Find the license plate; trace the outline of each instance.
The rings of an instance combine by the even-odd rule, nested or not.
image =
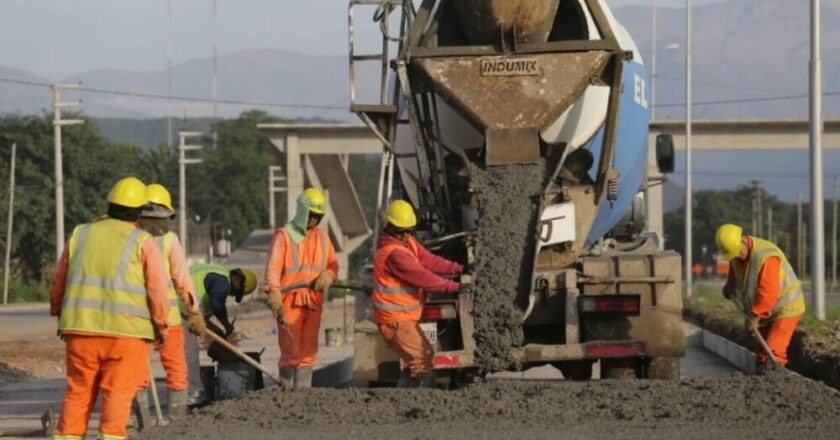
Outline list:
[[[430,344],[434,345],[437,341],[437,323],[420,323],[420,327],[424,335]]]

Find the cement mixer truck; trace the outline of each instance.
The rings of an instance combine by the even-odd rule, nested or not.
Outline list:
[[[434,365],[439,378],[449,378],[454,385],[479,374],[551,364],[572,380],[590,379],[597,361],[601,377],[677,378],[684,347],[681,313],[681,257],[662,248],[660,236],[646,232],[645,193],[651,181],[648,164],[649,81],[637,46],[602,0],[362,0],[349,1],[351,108],[384,145],[378,209],[394,198],[404,198],[414,205],[419,217],[417,236],[436,251],[465,265],[461,282],[474,286],[469,292],[456,295],[427,294],[421,327],[435,348]],[[370,318],[370,306],[364,293],[358,296],[353,378],[379,384],[396,381],[400,361],[384,344]],[[669,137],[655,139],[655,160],[662,174],[673,170],[673,144]],[[378,26],[376,53],[364,52],[357,40],[362,25]],[[378,81],[379,88],[366,94],[358,86],[361,77]]]

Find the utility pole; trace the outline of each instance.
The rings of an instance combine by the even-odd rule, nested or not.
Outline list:
[[[691,160],[692,156],[691,149],[691,133],[692,123],[691,106],[692,104],[691,73],[691,0],[686,0],[686,76],[685,93],[686,97],[685,117],[686,158],[685,161],[686,186],[685,191],[685,264],[686,296],[692,296],[692,215],[693,208],[692,191]]]
[[[275,193],[286,192],[287,189],[284,185],[286,181],[286,177],[282,175],[282,166],[269,166],[269,223],[272,230],[276,228],[275,199]],[[276,186],[276,184],[280,184],[280,186]]]
[[[655,116],[656,80],[656,38],[657,34],[656,25],[656,17],[657,9],[656,0],[651,0],[651,67],[650,108],[651,120],[654,120]]]
[[[821,134],[823,127],[822,118],[821,37],[820,12],[821,0],[811,0],[811,30],[810,88],[810,159],[811,193],[812,257],[812,287],[815,299],[815,316],[821,320],[825,320],[825,297],[824,233],[823,161],[823,146],[821,140]]]
[[[753,180],[751,183],[754,190],[752,204],[752,231],[754,235],[761,237],[765,237],[762,221],[763,217],[762,200],[762,182],[758,180]]]
[[[16,143],[12,144],[10,171],[9,196],[9,203],[7,221],[6,243],[4,269],[4,277],[3,300],[4,305],[8,303],[9,280],[10,278],[10,258],[12,241],[14,202],[15,180],[16,152]]]
[[[212,32],[212,54],[213,58],[212,87],[213,100],[212,109],[212,148],[217,149],[218,133],[218,122],[217,118],[218,112],[218,67],[216,35],[217,9],[217,0],[212,0]]]
[[[800,190],[797,194],[797,270],[803,278],[805,274],[804,266],[803,227],[803,220],[802,193]]]
[[[187,227],[186,190],[186,165],[191,164],[203,163],[203,159],[190,159],[186,158],[186,151],[191,150],[199,150],[204,147],[200,145],[190,145],[186,144],[186,139],[202,136],[202,132],[179,131],[179,216],[179,238],[187,256],[189,255]]]
[[[172,48],[171,40],[172,38],[172,0],[167,0],[167,144],[171,149],[173,141],[173,131],[172,116],[173,108],[172,103],[173,81]]]
[[[60,91],[67,89],[75,89],[81,87],[80,83],[78,84],[53,84],[51,87],[53,98],[52,105],[54,113],[53,125],[54,127],[54,150],[55,172],[55,204],[56,226],[56,261],[60,258],[65,243],[64,223],[63,180],[62,151],[62,132],[61,127],[67,125],[75,125],[85,123],[80,119],[61,120],[61,108],[80,105],[82,101],[68,102],[60,102]]]
[[[767,239],[772,242],[776,242],[774,235],[773,218],[773,210],[772,205],[768,204],[767,211]]]
[[[833,182],[833,205],[832,228],[832,284],[835,288],[837,284],[837,236],[838,214],[838,180],[836,175]]]

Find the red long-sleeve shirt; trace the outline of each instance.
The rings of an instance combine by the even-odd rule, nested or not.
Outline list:
[[[773,308],[778,300],[780,289],[779,281],[781,261],[778,257],[768,257],[760,269],[758,277],[755,295],[755,299],[750,309],[753,315],[763,319],[771,317]],[[733,288],[735,283],[734,266],[730,264],[726,289]],[[747,245],[749,252],[747,259],[751,256],[753,245],[752,239],[747,237]],[[748,265],[742,265],[742,271],[746,271]],[[741,274],[746,277],[746,272]]]
[[[386,261],[385,268],[392,276],[408,284],[430,292],[454,293],[458,291],[460,287],[458,283],[445,279],[440,275],[456,275],[461,273],[463,269],[461,265],[431,253],[417,241],[418,259],[413,258],[406,244],[386,233],[382,233],[379,237],[377,248],[381,248],[387,245],[397,243],[404,247],[406,251],[398,250],[391,252]]]

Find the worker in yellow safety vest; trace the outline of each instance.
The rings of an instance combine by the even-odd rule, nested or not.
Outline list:
[[[153,341],[158,348],[166,345],[170,305],[166,284],[168,278],[160,251],[153,238],[137,226],[142,208],[147,204],[146,186],[137,178],[129,177],[117,182],[109,193],[107,214],[90,223],[77,226],[66,244],[57,264],[50,292],[50,314],[59,317],[58,331],[66,343],[67,359],[66,371],[67,387],[54,438],[65,440],[80,440],[84,438],[97,396],[101,396],[99,439],[122,439],[127,437],[126,426],[130,415],[131,403],[148,368],[148,344]]]

